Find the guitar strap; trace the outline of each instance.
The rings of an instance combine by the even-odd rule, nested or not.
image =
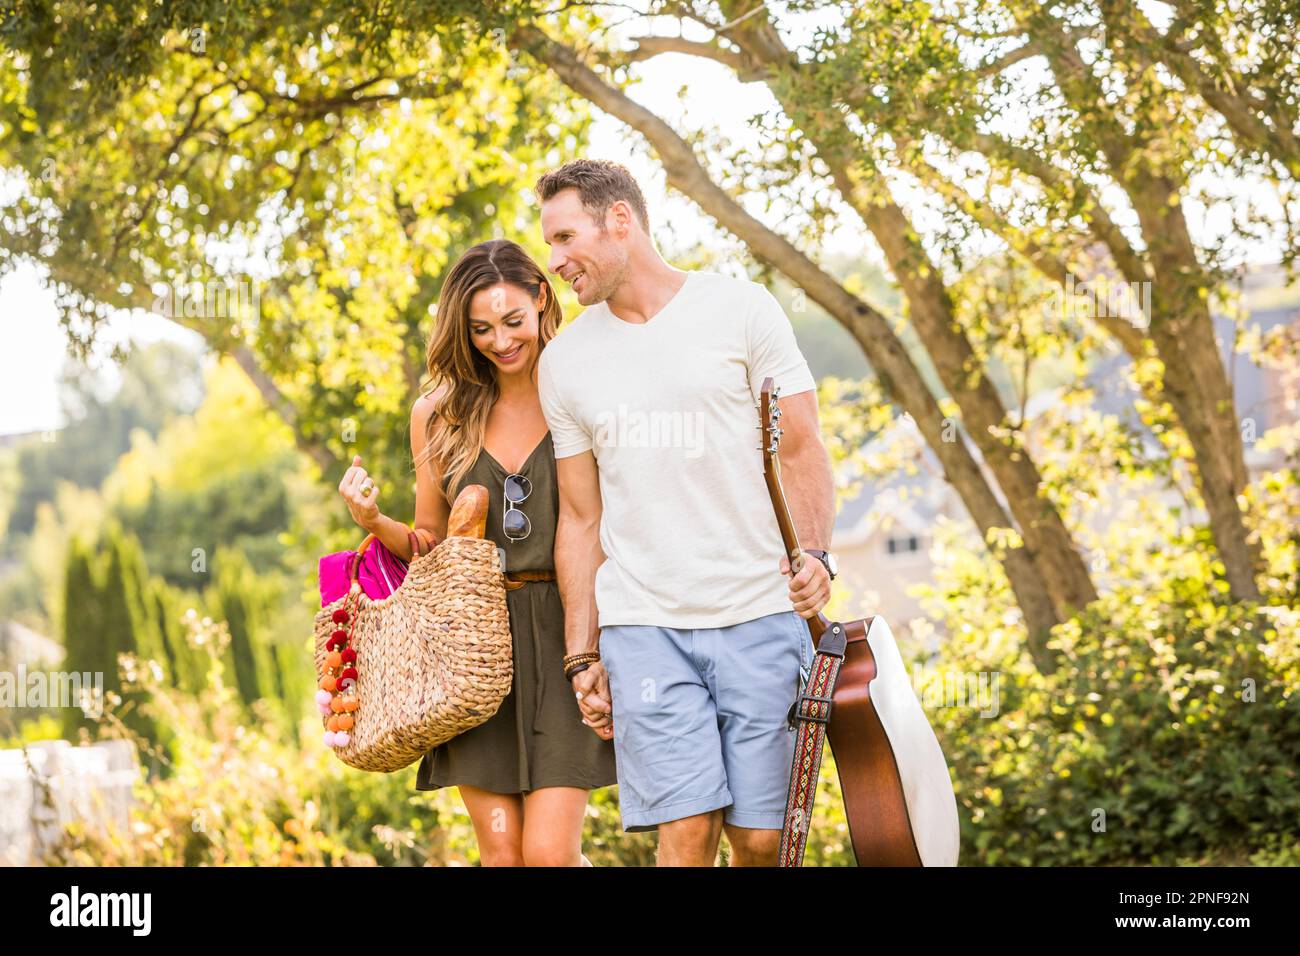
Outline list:
[[[843,627],[839,622],[831,624],[819,641],[808,682],[787,717],[791,724],[798,720],[798,733],[792,764],[778,863],[779,867],[798,867],[802,865],[821,766],[824,740],[831,714],[832,698],[846,647],[846,635]]]

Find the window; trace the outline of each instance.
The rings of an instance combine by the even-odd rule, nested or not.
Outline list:
[[[908,536],[906,537],[891,537],[887,539],[887,549],[889,554],[895,554],[919,551],[920,543],[918,536]]]

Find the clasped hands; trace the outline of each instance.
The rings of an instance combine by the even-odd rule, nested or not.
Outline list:
[[[605,740],[611,739],[613,735],[612,702],[607,673],[601,661],[596,661],[572,677],[572,684],[584,724],[588,725],[600,737]]]

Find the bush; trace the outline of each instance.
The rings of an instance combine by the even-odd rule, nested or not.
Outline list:
[[[1145,595],[1110,595],[1058,630],[1054,642],[1067,659],[1053,676],[1041,676],[1021,658],[1004,659],[996,668],[1001,680],[999,713],[983,720],[973,708],[955,707],[941,711],[941,729],[964,811],[962,851],[985,863],[1096,865],[1134,862],[1164,864],[1216,850],[1263,848],[1270,834],[1300,837],[1300,789],[1295,778],[1300,759],[1300,701],[1294,693],[1297,675],[1293,621],[1282,638],[1274,626],[1261,633],[1260,619],[1246,606],[1225,605],[1184,593],[1194,585],[1182,581],[1183,601],[1153,602]]]
[[[190,613],[185,620],[190,646],[208,662],[204,692],[191,694],[165,684],[155,671],[129,668],[148,697],[147,711],[173,730],[166,778],[143,775],[136,788],[130,831],[99,836],[76,824],[67,825],[65,838],[46,862],[67,865],[367,865],[422,862],[443,854],[464,853],[465,835],[458,831],[447,795],[434,799],[413,790],[403,774],[383,775],[349,772],[319,743],[304,749],[282,743],[264,731],[278,725],[257,719],[249,720],[224,672],[229,638],[224,625]],[[101,725],[101,736],[130,732],[108,710]]]

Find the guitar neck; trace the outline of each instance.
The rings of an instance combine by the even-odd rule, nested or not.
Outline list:
[[[780,480],[780,461],[774,453],[765,458],[764,476],[773,508],[781,534],[786,554],[793,572],[798,573],[803,567],[805,561]],[[805,619],[815,645],[820,641],[821,636],[830,626],[828,619],[820,612],[813,617]]]
[[[792,569],[796,572],[801,569],[803,561],[802,551],[798,541],[797,533],[788,508],[780,478],[780,466],[779,459],[772,455],[769,465],[765,470],[765,480],[784,545],[786,556],[790,560]]]

